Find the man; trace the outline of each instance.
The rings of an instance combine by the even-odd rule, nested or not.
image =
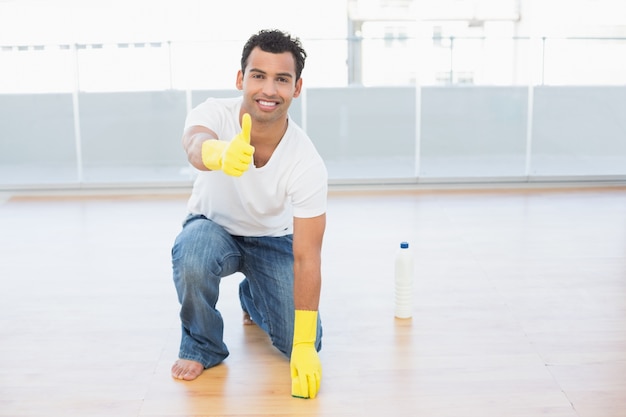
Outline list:
[[[223,320],[216,308],[220,279],[239,271],[245,276],[239,287],[239,296],[245,322],[254,322],[268,334],[274,346],[290,359],[293,397],[315,398],[321,382],[321,365],[318,355],[321,345],[321,322],[318,313],[321,283],[321,249],[326,220],[327,170],[309,138],[287,115],[292,100],[300,95],[302,87],[301,73],[307,56],[298,39],[277,30],[256,33],[245,44],[235,86],[244,93],[237,99],[209,99],[192,110],[186,119],[183,143],[189,162],[199,170],[188,205],[190,212],[172,249],[173,275],[181,307],[182,337],[178,361],[172,366],[172,377],[192,381],[206,369],[221,363],[230,353],[223,341]]]

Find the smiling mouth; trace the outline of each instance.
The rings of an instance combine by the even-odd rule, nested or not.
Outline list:
[[[261,100],[257,100],[257,102],[260,106],[268,108],[273,108],[277,106],[278,104],[277,102],[271,101]]]

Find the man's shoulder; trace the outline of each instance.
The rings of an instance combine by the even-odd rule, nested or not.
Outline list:
[[[313,141],[306,131],[297,124],[290,119],[287,133],[290,137],[290,143],[294,146],[301,149],[305,150],[307,155],[311,155],[308,153],[313,150],[317,153],[315,145]]]
[[[197,125],[206,126],[217,132],[221,126],[225,126],[234,123],[233,120],[237,120],[238,114],[242,99],[237,97],[233,98],[221,98],[209,97],[192,109],[187,116],[186,121],[186,126]]]

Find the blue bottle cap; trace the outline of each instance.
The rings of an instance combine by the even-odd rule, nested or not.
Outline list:
[[[401,242],[400,247],[400,248],[405,249],[409,248],[409,243],[407,242]]]

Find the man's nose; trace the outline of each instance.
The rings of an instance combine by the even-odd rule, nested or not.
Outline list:
[[[263,85],[263,93],[269,96],[271,96],[275,94],[277,90],[276,85],[274,81],[270,79],[266,79]]]

